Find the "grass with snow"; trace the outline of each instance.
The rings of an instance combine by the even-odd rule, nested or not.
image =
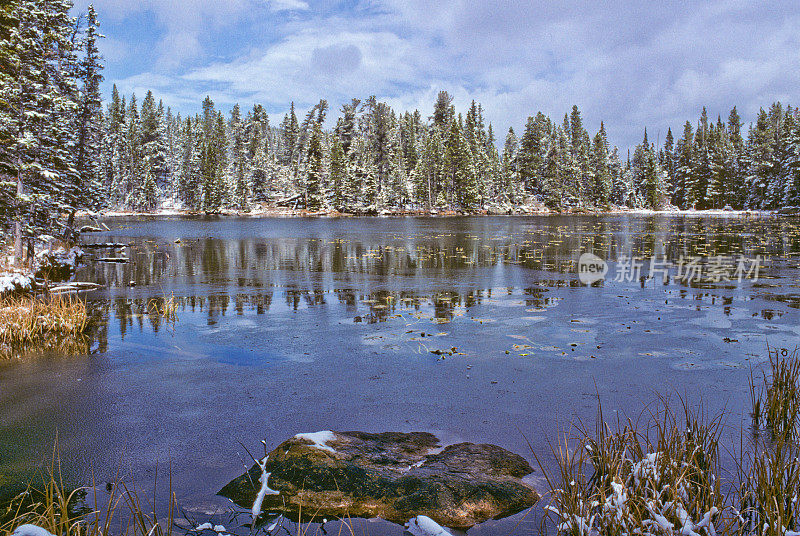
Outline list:
[[[577,433],[563,436],[553,449],[558,471],[548,471],[540,464],[551,490],[543,529],[576,536],[678,536],[752,535],[765,536],[800,536],[800,516],[798,501],[800,494],[800,450],[798,444],[800,424],[800,358],[797,353],[770,350],[770,370],[758,380],[751,376],[753,432],[734,454],[736,465],[734,475],[726,480],[720,468],[720,438],[722,431],[722,417],[710,418],[700,409],[693,410],[682,400],[678,411],[665,398],[636,421],[619,419],[614,423],[605,422],[601,406],[595,427],[575,426]]]

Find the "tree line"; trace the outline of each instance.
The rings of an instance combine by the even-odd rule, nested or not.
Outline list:
[[[244,113],[237,104],[227,116],[207,97],[202,104],[202,113],[182,119],[148,93],[139,109],[134,95],[128,101],[114,90],[106,118],[102,163],[112,206],[151,211],[165,201],[192,210],[214,212],[224,208],[247,210],[257,203],[293,200],[300,207],[362,213],[391,209],[501,210],[525,204],[542,204],[554,210],[579,209],[603,210],[616,206],[657,209],[673,207],[684,209],[771,209],[800,204],[800,116],[795,108],[777,103],[759,113],[757,120],[744,134],[742,121],[735,106],[726,120],[709,121],[705,107],[696,123],[686,121],[679,139],[668,129],[663,145],[655,146],[645,130],[642,142],[624,156],[609,143],[603,123],[593,137],[586,131],[577,105],[558,124],[540,112],[530,117],[520,138],[510,127],[499,151],[492,125],[486,123],[482,106],[473,101],[465,114],[457,112],[447,91],[439,92],[431,115],[424,118],[420,110],[399,112],[372,96],[364,101],[355,99],[343,106],[333,128],[323,129],[329,105],[323,100],[311,108],[299,122],[293,106],[275,127],[261,104]]]
[[[329,106],[323,99],[298,119],[293,102],[280,122],[273,125],[263,105],[244,111],[237,104],[226,114],[207,97],[195,115],[174,114],[149,91],[140,103],[135,95],[121,96],[115,87],[104,110],[99,89],[102,76],[97,15],[91,5],[86,16],[70,17],[70,0],[13,0],[0,6],[0,219],[5,236],[13,226],[16,239],[53,228],[58,215],[80,209],[116,208],[147,211],[166,206],[213,213],[225,209],[247,211],[261,204],[281,203],[308,209],[375,214],[382,210],[507,210],[522,205],[539,204],[554,210],[605,210],[614,206],[637,208],[730,208],[769,209],[800,204],[800,116],[795,108],[776,103],[761,112],[745,133],[735,106],[726,120],[710,120],[704,108],[697,122],[687,121],[677,139],[670,128],[661,145],[644,134],[642,142],[624,155],[609,143],[603,122],[593,137],[585,128],[577,105],[558,122],[540,112],[529,118],[520,137],[511,127],[500,141],[475,100],[465,111],[457,111],[448,92],[440,91],[428,116],[419,110],[398,112],[376,98],[354,99],[340,108],[335,122],[326,123]]]
[[[11,0],[0,4],[0,226],[6,239],[13,233],[17,258],[22,258],[23,238],[45,230],[52,230],[57,215],[74,207],[102,207],[104,202],[104,177],[102,173],[100,147],[105,134],[100,89],[102,65],[97,43],[99,38],[97,14],[91,5],[86,15],[70,17],[72,3],[67,0]]]

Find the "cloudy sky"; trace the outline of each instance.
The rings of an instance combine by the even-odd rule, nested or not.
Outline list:
[[[226,111],[236,102],[246,108],[257,102],[264,105],[277,125],[293,100],[300,111],[325,97],[335,111],[352,97],[375,95],[400,110],[417,108],[430,116],[436,93],[443,88],[455,96],[456,107],[463,111],[473,97],[483,105],[501,140],[510,125],[520,134],[527,117],[540,110],[557,120],[576,103],[581,109],[586,127],[593,133],[604,120],[612,142],[624,148],[640,141],[645,125],[651,138],[663,140],[667,126],[679,131],[686,118],[695,121],[704,104],[713,118],[736,105],[744,119],[751,122],[759,108],[778,100],[800,105],[800,11],[794,1],[578,2],[403,0],[93,0],[101,18],[107,95],[113,82],[125,94],[143,95],[149,88],[176,111],[195,113],[206,93]],[[76,10],[84,10],[89,1],[76,0]]]

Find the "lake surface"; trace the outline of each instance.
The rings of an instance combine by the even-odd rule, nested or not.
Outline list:
[[[714,414],[725,409],[734,428],[747,418],[749,368],[763,366],[768,346],[792,349],[800,342],[800,231],[796,220],[772,218],[609,215],[524,217],[281,219],[149,217],[106,220],[111,231],[84,237],[87,242],[123,242],[132,262],[118,265],[88,259],[76,278],[105,285],[87,297],[102,326],[93,332],[88,354],[73,356],[54,355],[0,367],[0,482],[17,479],[50,458],[56,436],[68,470],[83,476],[92,468],[98,482],[110,481],[120,464],[145,486],[171,465],[174,492],[187,511],[223,513],[227,507],[214,493],[251,464],[244,448],[261,453],[263,438],[270,449],[296,433],[322,430],[431,431],[448,443],[463,441],[495,443],[535,461],[526,441],[547,460],[551,442],[577,418],[592,424],[599,396],[608,415],[618,410],[636,416],[661,393],[676,393]],[[627,270],[629,257],[641,257],[645,276],[652,256],[674,263],[700,256],[707,274],[717,255],[725,256],[727,271],[720,280],[678,281],[674,264],[669,282],[641,279]],[[579,284],[577,260],[586,251],[610,262],[606,279],[589,287]],[[521,516],[472,528],[470,534],[507,534]],[[172,297],[178,305],[176,322],[163,318],[156,310]],[[740,258],[760,270],[738,281],[733,270]],[[400,533],[401,528],[382,523],[370,525],[371,534]]]

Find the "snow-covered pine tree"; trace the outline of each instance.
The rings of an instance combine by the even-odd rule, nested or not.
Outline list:
[[[332,141],[330,151],[330,162],[329,175],[331,198],[331,204],[335,210],[344,211],[347,204],[345,193],[346,183],[348,172],[348,160],[345,155],[340,139],[338,135],[334,135]]]
[[[501,171],[502,175],[501,184],[501,198],[506,203],[514,204],[520,201],[521,190],[517,166],[518,141],[512,126],[510,127],[505,139],[502,158],[501,160],[502,164]]]
[[[242,211],[249,210],[250,186],[248,178],[250,176],[245,133],[245,126],[242,120],[239,104],[235,104],[231,111],[231,117],[228,124],[229,136],[230,160],[227,170],[227,186],[232,195],[231,203],[232,207]]]
[[[604,207],[608,205],[611,191],[611,175],[609,167],[608,141],[603,122],[593,141],[589,164],[589,172],[592,179],[590,188],[591,196],[590,200],[595,207]]]
[[[103,79],[101,58],[96,42],[103,37],[98,31],[99,23],[94,7],[91,3],[88,7],[86,31],[81,44],[83,57],[79,64],[79,74],[81,85],[77,118],[78,143],[76,157],[76,167],[79,175],[81,196],[80,204],[89,208],[98,209],[106,202],[103,193],[102,160],[103,137],[102,97],[100,91],[100,84]]]
[[[691,122],[686,121],[682,138],[678,142],[675,150],[676,154],[675,167],[675,184],[673,188],[673,204],[676,204],[679,208],[686,209],[694,208],[697,203],[697,198],[695,197],[696,185],[695,171],[693,165],[695,157],[694,131]]]
[[[786,140],[787,160],[786,164],[787,172],[787,193],[785,204],[789,206],[800,206],[800,110],[796,107],[787,114],[787,120],[791,120],[786,130]]]
[[[312,128],[312,133],[309,141],[306,160],[307,164],[307,168],[304,185],[305,204],[308,210],[316,211],[322,207],[323,201],[321,192],[323,179],[323,164],[322,131],[320,122],[314,122]]]
[[[744,148],[744,140],[741,133],[742,122],[735,105],[729,115],[727,124],[728,142],[729,151],[726,155],[726,162],[725,166],[728,174],[727,178],[728,182],[727,188],[728,196],[725,202],[735,208],[739,209],[744,206],[745,197],[744,184],[747,166]]]
[[[662,167],[667,175],[670,188],[669,196],[672,197],[674,193],[675,177],[675,143],[674,136],[669,126],[665,138],[665,142],[662,150],[659,154],[660,158],[659,163]]]
[[[774,164],[772,152],[773,151],[772,136],[769,119],[766,111],[762,108],[759,112],[755,125],[751,127],[748,133],[747,150],[749,163],[746,181],[748,193],[746,203],[746,207],[756,209],[765,208],[769,205],[768,190],[769,186],[772,182]]]

